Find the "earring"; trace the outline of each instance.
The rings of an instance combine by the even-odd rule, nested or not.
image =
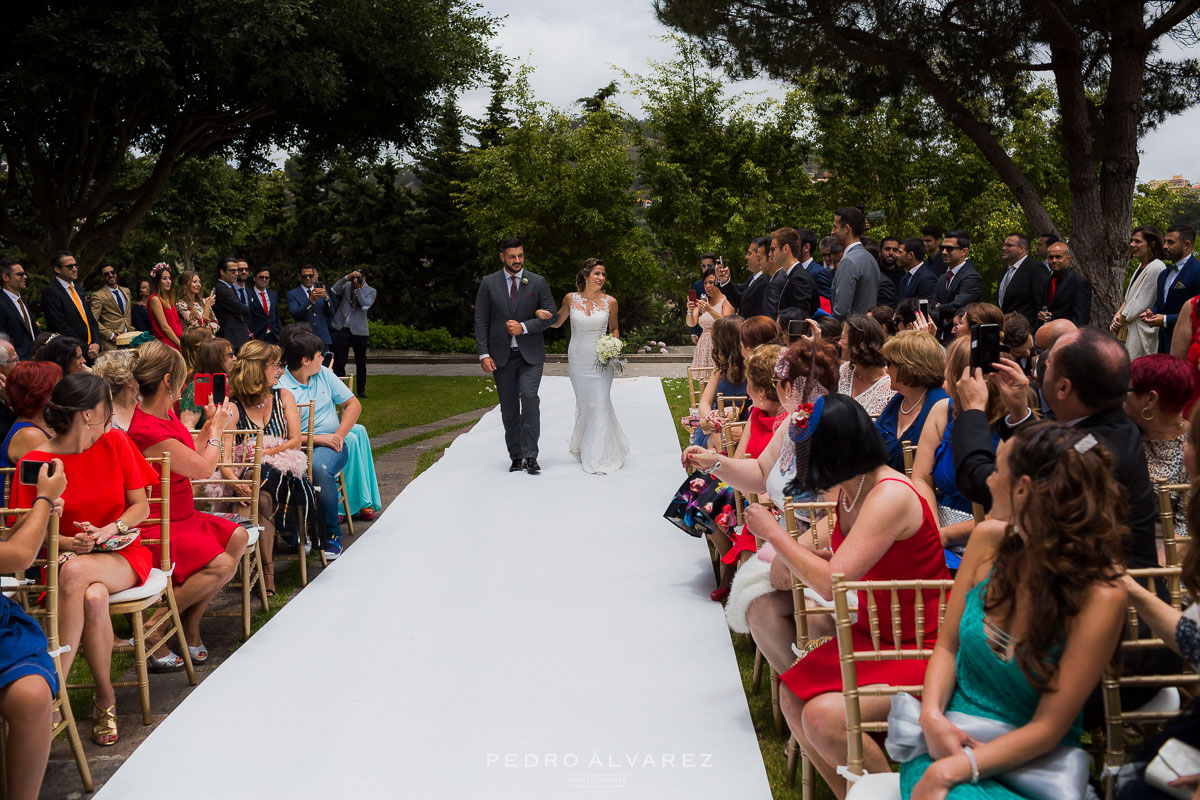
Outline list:
[[[175,398],[175,396],[173,390],[169,390],[169,401],[174,402]]]
[[[1141,415],[1144,420],[1148,422],[1153,420],[1155,416],[1154,410],[1149,407],[1144,407],[1141,412]]]

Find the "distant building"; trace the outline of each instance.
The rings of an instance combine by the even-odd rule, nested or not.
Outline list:
[[[1163,179],[1151,180],[1148,184],[1150,189],[1164,188],[1175,193],[1186,195],[1200,195],[1200,184],[1193,184],[1181,175],[1177,174],[1169,179]]]

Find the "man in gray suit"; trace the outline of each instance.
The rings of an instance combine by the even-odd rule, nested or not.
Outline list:
[[[842,321],[853,315],[865,314],[876,305],[879,277],[879,264],[862,245],[860,239],[865,227],[865,216],[861,210],[852,206],[837,209],[831,233],[845,250],[834,275],[833,288],[833,315]]]
[[[477,351],[483,371],[493,376],[499,396],[507,448],[511,459],[510,473],[524,469],[530,474],[541,472],[537,461],[540,430],[540,412],[538,392],[545,359],[543,332],[554,320],[556,304],[544,278],[524,269],[524,253],[522,243],[517,238],[507,238],[501,244],[500,253],[503,269],[484,277],[477,293],[475,324]],[[546,320],[537,319],[536,312],[542,308],[552,316]]]
[[[358,268],[334,283],[331,292],[338,302],[330,323],[334,362],[333,370],[338,377],[346,376],[346,365],[350,350],[354,351],[356,374],[355,394],[365,400],[367,379],[366,356],[369,334],[367,311],[375,303],[377,291],[367,283],[366,275]]]

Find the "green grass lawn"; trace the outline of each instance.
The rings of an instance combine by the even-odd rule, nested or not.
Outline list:
[[[370,377],[369,397],[363,401],[363,411],[359,420],[373,437],[395,430],[431,423],[459,414],[498,404],[493,379],[482,374],[478,376],[456,376],[450,377],[385,375]]]

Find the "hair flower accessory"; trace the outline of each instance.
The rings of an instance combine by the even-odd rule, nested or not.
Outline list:
[[[1096,439],[1093,434],[1089,433],[1087,435],[1075,443],[1074,446],[1075,451],[1081,455],[1087,452],[1099,443]]]
[[[172,267],[169,263],[163,262],[158,262],[152,269],[150,274],[152,279],[157,279],[163,271],[168,271],[172,269]]]

